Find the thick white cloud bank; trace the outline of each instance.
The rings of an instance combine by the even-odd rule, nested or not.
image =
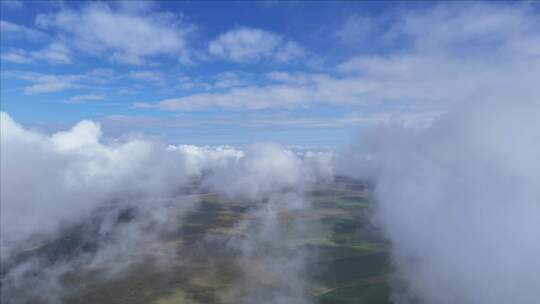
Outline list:
[[[348,173],[375,178],[378,207],[376,222],[382,227],[392,244],[392,252],[400,280],[406,287],[395,293],[395,303],[422,303],[445,304],[455,303],[474,304],[518,303],[529,304],[538,303],[538,288],[540,280],[540,102],[531,97],[528,101],[496,102],[473,102],[462,104],[442,117],[426,130],[414,131],[398,128],[382,130],[360,143],[355,150],[356,171]],[[353,163],[348,159],[347,168]]]
[[[66,290],[61,278],[72,271],[96,270],[107,275],[120,273],[134,263],[148,257],[166,262],[177,253],[163,248],[155,249],[161,233],[175,229],[186,213],[196,207],[198,191],[211,191],[226,196],[248,200],[254,204],[254,214],[266,224],[263,235],[256,229],[247,228],[246,233],[251,236],[248,242],[240,242],[242,251],[261,242],[279,245],[281,241],[275,219],[280,212],[309,207],[302,195],[317,181],[333,178],[332,154],[307,152],[300,156],[275,144],[261,144],[248,147],[245,151],[230,147],[167,146],[145,138],[130,138],[106,142],[102,139],[100,126],[92,121],[82,121],[69,130],[48,135],[25,129],[5,113],[1,113],[1,231],[3,272],[2,277],[2,300],[18,303],[24,303],[36,300],[49,303],[61,303]],[[32,256],[17,260],[18,254],[49,246],[61,246],[64,233],[74,233],[81,242],[96,248],[89,251],[61,247],[60,258]],[[126,212],[133,213],[134,219],[119,225],[119,218]],[[282,254],[279,250],[265,257],[270,266],[275,257]],[[297,274],[283,268],[280,273],[293,275],[300,280]],[[303,298],[300,284],[294,297]],[[302,265],[302,258],[291,263]],[[238,225],[249,227],[248,223]]]
[[[173,197],[194,178],[200,178],[204,172],[212,172],[206,176],[206,186],[221,193],[255,199],[286,188],[294,188],[316,180],[331,177],[331,157],[327,154],[309,152],[301,159],[293,153],[273,144],[256,145],[244,151],[229,147],[165,146],[147,139],[135,138],[107,143],[100,142],[101,131],[99,125],[89,121],[82,121],[69,130],[48,136],[27,130],[12,120],[8,114],[1,113],[2,180],[2,227],[3,241],[8,242],[23,239],[35,233],[48,233],[67,221],[76,221],[98,205],[117,200],[134,200],[152,204],[152,200]]]
[[[187,182],[186,163],[178,159],[177,155],[163,149],[156,143],[140,139],[132,139],[122,143],[101,144],[99,140],[101,133],[99,126],[90,121],[82,121],[68,131],[46,136],[26,130],[16,123],[6,114],[2,112],[1,123],[1,149],[2,165],[1,169],[2,221],[1,220],[3,241],[8,242],[23,239],[35,233],[50,233],[65,221],[72,222],[85,215],[98,205],[120,199],[127,199],[131,198],[141,200],[152,197],[166,197],[172,195],[179,186]]]

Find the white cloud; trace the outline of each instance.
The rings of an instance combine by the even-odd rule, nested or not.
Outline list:
[[[380,129],[370,134],[364,134],[347,158],[343,159],[343,171],[351,175],[371,178],[376,182],[375,194],[378,204],[375,221],[383,230],[391,242],[393,261],[401,284],[393,291],[396,303],[476,303],[480,304],[516,302],[528,304],[538,303],[538,294],[535,289],[540,279],[537,271],[540,267],[540,206],[540,164],[537,160],[540,153],[539,131],[540,127],[540,101],[536,97],[516,98],[504,101],[483,98],[456,105],[427,129],[416,132],[396,127]]]
[[[26,303],[37,297],[48,303],[60,303],[65,291],[73,290],[71,285],[67,287],[61,278],[71,271],[100,270],[104,274],[125,269],[132,262],[148,254],[152,255],[152,250],[143,250],[141,245],[155,239],[161,230],[176,222],[172,219],[167,220],[165,203],[175,203],[175,215],[189,210],[196,201],[182,198],[174,199],[177,190],[188,183],[188,173],[199,174],[185,169],[187,163],[181,152],[168,150],[163,146],[153,141],[134,138],[121,142],[107,144],[102,142],[100,126],[90,121],[82,121],[69,130],[48,136],[27,130],[15,123],[6,113],[1,112],[1,200],[2,262],[15,261],[3,274],[1,287],[2,301],[17,303]],[[101,221],[96,226],[100,231],[99,235],[85,234],[80,237],[97,245],[91,253],[83,251],[70,258],[44,262],[37,258],[10,260],[23,250],[48,243],[72,225],[86,225],[97,218]],[[128,207],[136,208],[144,213],[141,218],[120,227],[108,224],[115,223],[119,212]],[[130,248],[143,254],[124,254]],[[31,278],[19,274],[32,271]],[[51,284],[55,287],[53,294],[49,295]],[[100,214],[100,208],[106,208],[106,213]]]
[[[305,117],[299,117],[299,115],[279,115],[256,117],[245,120],[242,125],[251,127],[256,126],[279,126],[309,128],[336,128],[360,126],[364,127],[369,126],[402,126],[412,128],[424,128],[430,125],[438,117],[444,113],[440,111],[418,110],[397,110],[392,109],[384,111],[379,111],[372,113],[360,112],[337,117],[331,116],[315,117],[311,116]]]
[[[41,31],[33,29],[4,20],[0,20],[0,32],[2,36],[2,40],[7,39],[26,39],[30,41],[36,42],[40,42],[48,40],[49,36],[45,33]]]
[[[45,61],[49,63],[58,64],[66,64],[71,63],[72,58],[71,51],[63,42],[57,41],[52,43],[46,47],[40,50],[36,51],[28,51],[24,49],[10,49],[7,51],[3,51],[0,55],[3,60],[16,63],[25,64],[33,63],[37,61]]]
[[[32,55],[36,58],[48,61],[54,63],[60,63],[64,64],[71,63],[71,51],[64,42],[57,41],[52,43],[45,48],[39,51],[33,52],[32,51]]]
[[[263,60],[282,62],[287,62],[299,58],[305,54],[305,50],[297,43],[293,41],[287,40],[282,36],[274,33],[259,29],[243,27],[231,30],[221,35],[209,43],[208,48],[209,55],[235,62],[242,63],[256,62]]]
[[[63,279],[70,273],[84,274],[88,271],[98,275],[117,273],[145,257],[157,258],[164,250],[163,245],[156,251],[154,246],[162,233],[176,231],[183,215],[192,210],[197,202],[196,195],[183,191],[194,179],[201,182],[202,188],[232,197],[251,198],[258,220],[275,219],[276,212],[309,206],[300,197],[309,184],[332,176],[331,158],[319,153],[306,153],[301,157],[276,145],[256,145],[243,151],[230,147],[167,146],[149,139],[134,137],[109,141],[102,140],[101,127],[92,121],[81,121],[69,130],[47,135],[27,130],[13,120],[5,113],[1,113],[1,200],[2,262],[8,261],[10,266],[3,274],[1,290],[3,299],[15,303],[26,303],[37,296],[49,303],[60,303],[65,291],[76,291],[78,284],[65,284]],[[59,238],[73,225],[96,228],[81,234],[82,243],[96,245],[89,251],[77,250],[73,255],[47,258],[43,261],[31,255],[26,259],[19,259],[21,253]],[[260,235],[252,231],[244,231],[250,241],[279,242],[279,238],[267,239],[275,233]],[[132,219],[124,223],[118,221],[119,214],[127,209],[134,210]],[[284,265],[279,274],[295,275],[295,271]],[[277,228],[265,224],[265,232]],[[273,255],[264,258],[272,262]],[[305,294],[299,289],[298,297]],[[261,202],[268,197],[270,202]],[[48,293],[52,287],[55,293]],[[229,187],[223,186],[232,181]]]
[[[489,4],[480,2],[463,5],[439,5],[428,11],[414,11],[409,13],[400,20],[388,34],[391,38],[402,36],[409,37],[413,41],[416,48],[424,50],[462,53],[466,51],[468,55],[473,54],[481,56],[499,56],[501,52],[519,52],[515,55],[522,55],[528,51],[514,47],[520,43],[533,40],[538,42],[539,36],[538,29],[540,22],[534,14],[534,3],[521,3],[510,5]]]
[[[375,27],[374,20],[370,18],[357,15],[352,15],[345,19],[344,23],[333,34],[345,44],[361,46],[363,44],[373,43],[369,41],[364,41],[368,35],[373,31]]]
[[[388,32],[379,39],[399,39],[403,49],[388,55],[358,56],[338,65],[331,73],[323,74],[270,72],[267,76],[275,82],[254,84],[222,91],[212,91],[163,100],[154,104],[138,104],[138,106],[155,107],[168,110],[192,110],[208,108],[262,109],[273,108],[299,108],[319,104],[348,105],[361,105],[377,103],[394,104],[430,105],[444,111],[450,103],[476,99],[480,97],[498,100],[533,96],[540,97],[540,87],[536,84],[540,69],[540,33],[537,29],[540,21],[527,10],[529,4],[519,4],[508,6],[472,3],[459,5],[439,4],[433,8],[402,14]],[[242,47],[238,52],[221,50],[218,46],[219,51],[234,57],[242,58]],[[247,58],[257,58],[257,51],[252,55],[248,52]],[[262,53],[271,48],[262,43]],[[449,30],[448,25],[460,29],[455,31]],[[232,37],[225,41],[236,41]]]
[[[36,24],[42,27],[59,30],[73,46],[88,53],[105,56],[115,61],[130,64],[143,64],[155,56],[163,55],[179,59],[187,50],[187,36],[193,31],[194,27],[181,21],[182,17],[169,13],[150,12],[145,10],[135,10],[113,9],[109,5],[101,3],[93,3],[84,6],[80,11],[64,9],[54,14],[40,14],[36,19]]]
[[[382,89],[376,93],[376,99],[439,103],[473,100],[482,97],[499,100],[524,96],[540,96],[540,89],[534,84],[536,76],[540,71],[540,48],[530,47],[540,44],[540,34],[537,30],[540,21],[527,10],[527,5],[501,6],[474,3],[460,6],[448,5],[438,5],[434,9],[411,13],[404,16],[388,34],[395,38],[410,39],[412,47],[399,54],[383,56],[360,56],[343,63],[336,68],[349,77],[353,75],[378,82]]]
[[[25,64],[30,63],[34,61],[34,58],[30,56],[29,55],[25,50],[19,49],[12,49],[9,51],[4,51],[0,53],[0,58],[5,61],[22,64]]]
[[[6,71],[3,76],[7,77],[21,79],[33,83],[32,85],[25,87],[24,94],[30,94],[45,93],[56,92],[79,87],[83,87],[77,83],[79,80],[83,79],[83,75],[60,75],[44,74],[29,72],[10,71]]]
[[[317,104],[342,104],[353,103],[360,104],[365,101],[364,96],[373,89],[374,83],[360,81],[354,78],[341,79],[319,74],[305,75],[305,83],[282,83],[263,85],[254,85],[232,88],[224,92],[201,93],[179,98],[167,99],[156,104],[140,103],[134,105],[138,107],[156,107],[168,110],[193,110],[216,107],[223,108],[249,109],[284,108],[295,108]]]
[[[66,103],[71,103],[71,104],[75,103],[79,103],[87,101],[99,101],[104,100],[107,98],[103,95],[95,94],[86,94],[82,95],[76,95],[67,100]]]
[[[93,87],[97,85],[103,85],[108,84],[120,78],[113,70],[105,69],[95,69],[83,74],[46,74],[13,70],[10,70],[3,72],[3,77],[23,80],[32,84],[25,87],[25,94],[32,94],[56,92],[77,88],[81,89]]]
[[[240,87],[249,85],[253,79],[253,75],[246,73],[237,72],[229,71],[230,72],[225,72],[218,74],[214,77],[216,81],[214,82],[212,86],[217,89],[227,89],[235,87]]]
[[[287,62],[301,58],[305,56],[306,52],[302,46],[296,42],[292,41],[288,41],[288,42],[278,49],[275,55],[275,60],[279,62]]]
[[[31,95],[41,93],[48,93],[62,91],[79,87],[74,83],[68,79],[65,79],[53,77],[53,78],[42,79],[37,83],[29,86],[25,88],[25,94]]]
[[[145,81],[146,82],[155,84],[162,85],[164,84],[164,80],[162,75],[160,72],[154,71],[132,71],[128,73],[128,77],[135,80]]]

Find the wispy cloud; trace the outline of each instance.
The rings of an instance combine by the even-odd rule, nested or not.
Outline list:
[[[0,55],[3,60],[11,62],[23,64],[27,64],[32,63],[38,61],[43,61],[54,64],[66,64],[72,62],[72,54],[70,49],[63,42],[57,41],[50,44],[46,47],[40,50],[36,51],[28,51],[24,49],[10,49],[1,53]]]
[[[82,95],[76,95],[67,100],[66,103],[71,104],[79,103],[89,101],[98,101],[105,100],[106,98],[106,96],[97,94],[86,94]]]
[[[6,71],[3,75],[4,77],[17,78],[32,83],[31,85],[25,87],[24,93],[29,95],[41,93],[48,93],[62,91],[79,87],[82,85],[76,83],[83,78],[83,75],[61,75],[43,74],[31,72],[11,71]]]
[[[285,39],[283,36],[264,30],[253,28],[243,27],[231,30],[221,35],[209,43],[208,47],[208,51],[211,56],[236,62],[241,63],[258,62],[256,61],[267,60],[277,62],[287,62],[298,58],[304,56],[306,52],[303,47],[294,41]]]
[[[2,36],[2,39],[25,39],[36,42],[40,42],[48,40],[50,36],[44,32],[21,25],[16,24],[5,20],[0,20],[0,32]]]
[[[18,79],[31,83],[23,89],[25,93],[30,95],[35,94],[57,92],[75,89],[118,89],[119,94],[124,95],[124,93],[140,90],[149,82],[161,85],[163,85],[165,80],[161,78],[161,74],[145,71],[140,73],[128,74],[123,75],[112,69],[102,68],[96,68],[85,73],[75,74],[58,74],[29,72],[18,70],[11,70],[3,71],[2,77],[10,79]],[[128,78],[132,84],[131,88],[123,87],[124,83]],[[80,94],[78,95],[96,97],[97,95]]]
[[[57,30],[71,42],[75,48],[94,55],[102,55],[115,61],[128,64],[144,64],[152,57],[160,55],[180,59],[187,51],[187,39],[190,33],[194,31],[194,26],[183,22],[181,16],[170,13],[150,11],[151,7],[145,7],[145,10],[136,10],[116,9],[106,4],[100,3],[85,4],[81,10],[63,9],[55,14],[39,14],[35,23],[44,28]]]
[[[163,76],[160,72],[156,71],[130,71],[128,75],[129,78],[136,80],[144,81],[145,82],[159,85],[163,85],[165,81]]]
[[[374,31],[376,25],[374,19],[368,17],[362,16],[356,14],[348,17],[341,26],[334,31],[334,36],[346,44],[361,46],[362,43],[367,44],[369,41],[364,41],[369,34]]]
[[[0,55],[1,60],[2,60],[15,63],[24,64],[30,63],[34,61],[34,58],[28,54],[29,53],[24,50],[20,49],[12,49],[12,50],[5,52],[1,52]]]
[[[263,85],[254,85],[232,88],[223,92],[214,92],[194,94],[184,97],[163,100],[155,104],[135,104],[136,107],[155,107],[167,110],[195,110],[215,107],[252,110],[274,108],[296,108],[312,104],[335,103],[359,103],[363,102],[362,96],[372,90],[373,84],[366,82],[357,81],[353,79],[339,79],[324,75],[308,75],[305,83],[278,83]]]
[[[108,83],[114,79],[114,77],[108,74],[107,70],[96,69],[82,74],[48,74],[11,70],[3,72],[2,77],[23,80],[32,84],[24,87],[24,93],[28,95],[57,92],[75,89],[89,88]]]

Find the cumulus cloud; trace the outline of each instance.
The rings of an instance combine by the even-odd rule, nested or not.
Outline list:
[[[301,158],[277,145],[257,145],[244,151],[230,147],[167,146],[149,139],[133,137],[109,141],[103,140],[100,126],[92,121],[81,121],[70,130],[47,135],[25,129],[6,114],[1,113],[1,203],[2,263],[4,271],[2,275],[2,300],[20,303],[36,300],[59,304],[68,290],[61,278],[74,271],[80,274],[90,271],[99,271],[102,276],[109,277],[121,273],[135,263],[146,258],[167,259],[177,253],[158,246],[161,233],[176,229],[181,216],[194,207],[197,201],[189,187],[196,187],[193,181],[200,180],[203,188],[231,197],[252,200],[258,218],[271,220],[280,211],[306,206],[302,194],[308,185],[322,179],[331,178],[332,168],[328,156],[308,153]],[[259,229],[246,229],[252,243],[265,242],[276,245],[281,240],[276,237],[269,239],[267,232],[279,227],[274,224],[265,227],[263,236]],[[268,214],[265,202],[270,199],[278,205]],[[65,235],[81,246],[64,246]],[[265,257],[266,261],[283,252],[279,251]],[[52,255],[46,250],[55,250],[55,246],[62,248]],[[120,221],[128,212],[130,221]],[[281,275],[290,270],[284,269]]]
[[[519,5],[504,9],[482,3],[470,5],[467,11],[461,6],[438,6],[434,9],[409,14],[394,34],[415,37],[410,53],[398,56],[358,58],[339,67],[345,73],[367,74],[388,81],[387,94],[436,100],[452,110],[436,118],[428,129],[411,129],[393,125],[363,135],[338,170],[359,177],[374,179],[376,184],[375,196],[379,204],[374,220],[384,231],[392,244],[392,254],[397,270],[393,302],[399,303],[505,303],[509,301],[524,303],[537,303],[534,287],[540,280],[537,270],[540,265],[535,257],[540,254],[539,217],[540,212],[538,185],[540,180],[537,156],[540,152],[539,140],[540,95],[533,79],[539,68],[535,48],[513,49],[516,44],[534,45],[538,35],[532,27],[537,21],[524,6]],[[506,59],[493,65],[494,58]],[[458,30],[448,30],[463,24]],[[489,46],[492,52],[484,53]]]
[[[485,56],[498,56],[510,51],[520,55],[528,54],[531,50],[538,56],[538,48],[528,49],[523,46],[538,45],[539,39],[537,29],[539,22],[534,13],[534,9],[537,4],[531,3],[522,3],[508,6],[504,5],[481,3],[472,3],[467,5],[439,5],[428,11],[413,11],[401,18],[388,33],[389,39],[399,38],[405,36],[411,37],[415,48],[425,50],[463,53],[463,49],[467,50],[468,56],[474,55]],[[483,51],[486,46],[496,46],[490,53],[486,54]]]
[[[155,249],[161,232],[177,227],[177,215],[181,215],[192,208],[196,202],[192,197],[178,197],[182,188],[189,185],[191,178],[200,177],[204,168],[218,158],[237,157],[237,153],[217,149],[190,147],[169,148],[151,140],[139,138],[129,138],[122,141],[102,142],[100,126],[90,121],[81,121],[70,130],[56,133],[49,136],[27,130],[12,120],[6,113],[1,113],[1,188],[2,278],[2,300],[23,304],[37,299],[50,303],[61,303],[63,297],[69,290],[60,278],[74,271],[81,273],[98,270],[105,277],[121,272],[134,263],[148,257],[165,258],[174,252],[168,252],[166,248]],[[134,218],[125,223],[118,222],[118,218],[127,212]],[[62,244],[65,234],[69,235],[75,247]],[[48,250],[57,250],[54,255],[47,254]],[[23,253],[34,252],[29,257]]]
[[[378,83],[382,89],[374,92],[373,97],[379,100],[398,100],[408,102],[445,104],[449,101],[447,96],[452,96],[454,103],[481,97],[500,100],[540,94],[534,83],[534,76],[540,69],[539,60],[540,50],[536,47],[540,41],[540,35],[537,30],[539,20],[530,12],[528,4],[503,7],[483,3],[465,5],[439,5],[432,9],[410,13],[401,18],[386,35],[398,41],[405,39],[411,43],[403,54],[386,56],[359,56],[337,66],[338,71],[350,75],[360,75]]]
[[[398,270],[397,276],[401,283],[397,285],[394,301],[398,303],[437,303],[506,303],[510,301],[537,303],[536,287],[540,281],[538,271],[540,264],[536,257],[540,255],[540,194],[539,190],[540,178],[537,157],[540,153],[540,102],[534,97],[527,99],[516,99],[505,102],[486,100],[461,104],[423,131],[394,128],[380,130],[358,142],[344,170],[352,175],[375,178],[378,208],[375,220],[383,229],[392,243],[392,254]],[[358,165],[354,170],[352,164]]]
[[[242,63],[256,62],[263,60],[267,60],[279,62],[288,62],[304,55],[305,51],[298,43],[290,40],[286,40],[283,36],[268,31],[252,28],[243,27],[231,30],[221,35],[209,43],[208,48],[209,55],[235,62]]]
[[[182,21],[182,17],[166,12],[153,12],[149,6],[143,6],[139,9],[121,9],[113,8],[106,4],[98,3],[85,5],[79,10],[63,9],[53,14],[40,14],[36,19],[36,24],[44,28],[59,30],[76,48],[91,54],[106,56],[112,60],[128,64],[143,64],[155,56],[162,55],[180,59],[187,51],[187,37],[195,30],[193,26]]]
[[[2,112],[2,206],[4,211],[2,215],[2,228],[5,241],[19,240],[33,233],[49,231],[64,221],[74,220],[97,205],[115,197],[138,193],[144,196],[156,193],[165,193],[173,189],[175,184],[183,180],[181,164],[171,164],[171,153],[160,152],[154,143],[135,139],[126,143],[110,146],[103,145],[99,141],[101,133],[99,126],[90,121],[80,122],[69,131],[57,133],[49,137],[23,129],[6,114]],[[152,166],[148,165],[161,153],[166,154],[163,165]],[[28,184],[32,184],[32,191],[23,190]],[[33,221],[39,217],[49,220],[43,221]],[[144,183],[144,188],[138,188]]]
[[[449,103],[475,99],[480,97],[501,100],[519,96],[540,96],[539,88],[535,83],[540,70],[538,20],[531,9],[532,3],[504,5],[481,3],[456,4],[439,4],[432,7],[412,12],[401,11],[386,29],[376,38],[378,43],[388,45],[399,50],[385,55],[365,55],[351,58],[335,66],[325,73],[300,73],[280,72],[268,74],[270,81],[218,91],[214,90],[162,100],[154,103],[140,103],[139,106],[154,107],[166,110],[196,110],[216,107],[234,109],[253,109],[302,108],[314,105],[328,104],[342,106],[357,106],[382,104],[398,108],[402,105],[445,111]],[[234,52],[216,47],[220,53],[227,54]],[[264,50],[272,49],[261,43]],[[241,47],[237,54],[244,54]]]
[[[538,22],[524,6],[518,5],[505,9],[483,3],[470,5],[467,11],[460,5],[442,6],[409,14],[393,34],[416,37],[409,53],[398,56],[357,58],[339,67],[345,73],[368,75],[389,81],[385,87],[388,94],[435,101],[451,109],[447,113],[440,115],[425,129],[413,129],[395,125],[380,127],[364,134],[353,147],[347,157],[341,158],[338,172],[375,180],[375,195],[378,205],[374,220],[384,231],[392,244],[392,255],[397,269],[393,299],[394,303],[504,303],[511,301],[534,303],[538,301],[534,289],[540,280],[537,270],[540,265],[535,257],[540,255],[540,211],[538,186],[540,179],[537,156],[540,152],[539,140],[540,95],[533,79],[539,68],[535,48],[513,49],[516,44],[534,45],[538,35],[531,26]],[[494,65],[495,58],[506,59]],[[489,45],[492,51],[485,53]]]
[[[304,274],[308,254],[305,248],[294,248],[285,244],[285,234],[298,229],[310,229],[303,226],[308,224],[287,220],[287,232],[283,230],[284,223],[283,216],[295,212],[301,213],[310,209],[310,202],[304,194],[317,182],[333,178],[333,168],[330,154],[307,153],[302,159],[292,152],[271,144],[257,144],[244,151],[243,156],[214,171],[205,182],[204,186],[214,189],[226,196],[256,202],[248,217],[235,226],[241,237],[234,237],[228,240],[228,246],[236,250],[243,259],[243,285],[245,291],[238,301],[242,303],[293,303],[298,304],[310,302],[305,289],[306,280]]]

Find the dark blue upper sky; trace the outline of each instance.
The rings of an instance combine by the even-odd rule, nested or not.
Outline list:
[[[47,132],[65,128],[83,119],[98,121],[110,137],[132,132],[158,137],[169,143],[222,144],[239,145],[259,141],[276,141],[289,145],[332,146],[345,144],[351,135],[365,128],[393,123],[422,127],[450,107],[489,91],[491,97],[513,93],[502,91],[504,82],[518,78],[523,87],[534,80],[540,52],[538,5],[534,3],[512,3],[340,1],[294,2],[202,1],[122,2],[1,1],[1,109],[23,124]]]

